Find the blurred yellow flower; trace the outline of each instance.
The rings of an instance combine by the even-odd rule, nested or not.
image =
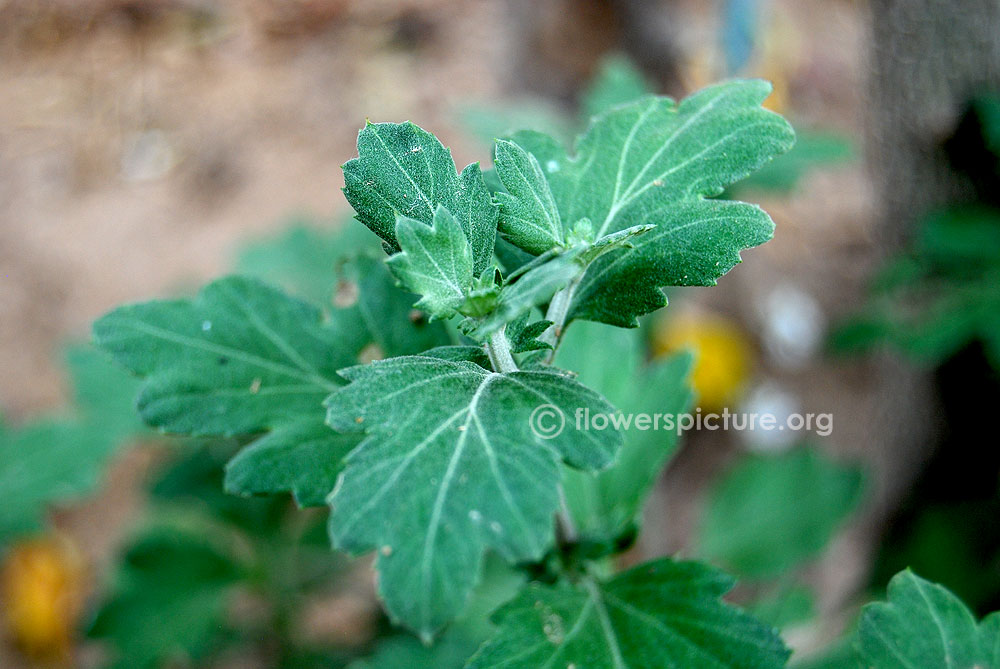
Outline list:
[[[82,558],[74,545],[67,538],[45,537],[21,542],[10,548],[0,569],[0,599],[2,603],[3,619],[14,641],[28,656],[51,661],[69,661],[74,631],[82,608],[84,573]]]
[[[698,313],[683,313],[663,317],[657,323],[653,333],[652,349],[655,357],[689,349],[695,358],[690,380],[695,393],[698,406],[705,411],[718,411],[737,402],[748,380],[752,361],[751,346],[743,332],[735,323],[722,317]]]

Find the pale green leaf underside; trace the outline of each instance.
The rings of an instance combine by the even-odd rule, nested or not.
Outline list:
[[[789,653],[774,631],[719,599],[734,584],[729,577],[702,564],[661,559],[637,566],[601,584],[586,578],[580,584],[553,586],[532,585],[494,615],[500,630],[468,663],[468,669],[560,669],[572,666],[590,669],[763,669],[783,667]]]
[[[873,603],[864,607],[857,635],[857,646],[865,665],[882,669],[997,669],[1000,649],[1000,618],[994,613],[978,625],[967,607],[952,593],[938,584],[928,582],[907,569],[896,575],[888,585],[888,602]]]
[[[495,145],[494,162],[497,175],[503,184],[506,191],[495,194],[500,210],[499,229],[510,242],[527,251],[537,255],[565,243],[566,234],[556,204],[541,167],[535,157],[514,143],[499,139]]]
[[[358,135],[358,157],[344,164],[345,195],[357,213],[359,220],[382,238],[391,253],[401,250],[394,232],[398,216],[405,216],[430,225],[437,207],[442,204],[455,216],[473,247],[474,274],[482,272],[491,262],[497,223],[497,210],[486,187],[478,164],[471,164],[458,174],[450,152],[432,134],[409,122],[401,124],[387,123],[368,124]]]
[[[422,296],[416,306],[437,317],[446,318],[454,315],[455,311],[464,301],[471,287],[473,276],[473,264],[472,251],[468,239],[456,219],[442,205],[436,209],[431,226],[401,215],[396,224],[396,237],[402,251],[386,260],[390,269],[406,290]]]
[[[138,400],[139,413],[148,424],[167,432],[199,436],[254,435],[270,431],[264,442],[244,453],[227,487],[243,493],[291,490],[305,503],[317,504],[332,487],[345,449],[344,438],[329,430],[325,436],[315,428],[323,416],[322,399],[344,382],[335,370],[352,363],[368,339],[364,330],[335,320],[323,322],[319,310],[255,280],[232,276],[207,285],[195,299],[164,300],[124,306],[102,317],[93,325],[96,343],[134,373],[144,378]],[[264,461],[248,464],[251,471],[275,458],[274,448],[286,451],[279,458],[288,458],[281,469],[253,474],[241,468],[260,455]],[[330,460],[299,473],[290,469],[291,461],[315,462],[326,454]]]
[[[349,455],[339,484],[331,497],[330,531],[336,545],[353,553],[378,548],[377,565],[381,593],[391,616],[427,637],[460,612],[477,578],[483,551],[490,546],[511,560],[538,559],[552,539],[552,517],[558,501],[559,460],[590,470],[608,465],[622,441],[617,431],[581,432],[573,428],[572,415],[578,406],[606,412],[613,410],[602,398],[564,375],[548,372],[493,373],[473,363],[414,356],[384,360],[340,372],[352,382],[329,397],[328,423],[338,431],[366,431],[365,441]],[[568,417],[566,428],[558,437],[546,441],[533,434],[529,420],[537,405],[558,406]]]

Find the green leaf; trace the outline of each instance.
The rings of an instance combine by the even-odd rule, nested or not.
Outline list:
[[[668,98],[652,97],[613,109],[598,117],[576,144],[576,155],[571,159],[555,141],[538,133],[518,133],[512,140],[534,155],[544,170],[563,221],[575,221],[586,218],[594,222],[597,238],[637,225],[654,225],[658,228],[637,238],[634,248],[609,251],[592,264],[578,289],[570,316],[633,327],[636,317],[666,304],[658,287],[668,285],[711,285],[740,260],[739,251],[769,239],[774,228],[768,216],[752,205],[705,200],[791,147],[795,134],[783,118],[759,106],[771,90],[766,81],[731,81],[702,90],[678,104]]]
[[[360,337],[361,347],[370,343],[377,347],[380,356],[385,357],[413,354],[435,347],[452,343],[443,322],[429,322],[425,314],[412,308],[417,297],[399,289],[386,264],[378,259],[367,256],[359,256],[344,264],[340,277],[342,287],[356,294],[356,303],[336,312],[330,322],[343,325],[345,341],[353,337]]]
[[[637,237],[632,249],[614,249],[602,255],[590,265],[576,292],[570,317],[596,321],[624,327],[636,327],[638,317],[666,305],[667,301],[659,286],[696,286],[715,285],[717,279],[741,261],[740,250],[764,243],[772,237],[774,226],[767,214],[756,206],[744,203],[714,200],[696,200],[653,211],[641,223],[659,222],[656,228]]]
[[[662,559],[642,564],[601,584],[586,578],[578,585],[528,586],[519,597],[496,612],[499,633],[469,661],[468,669],[562,667],[572,666],[591,669],[652,669],[677,668],[762,669],[782,667],[790,654],[774,631],[719,599],[734,585],[731,578],[703,564]]]
[[[139,412],[147,423],[168,432],[198,436],[227,436],[271,433],[263,444],[244,454],[233,470],[229,489],[245,493],[291,491],[304,503],[320,501],[322,490],[331,491],[347,442],[330,430],[324,439],[318,427],[324,398],[343,382],[335,370],[354,362],[365,339],[348,324],[335,320],[322,322],[319,310],[249,278],[229,277],[207,285],[194,300],[163,300],[121,307],[94,323],[96,343],[144,380],[138,399]],[[326,463],[300,473],[287,468],[267,472],[276,457]]]
[[[496,556],[488,555],[483,572],[483,580],[475,589],[465,610],[432,645],[426,645],[412,635],[403,634],[379,640],[373,654],[369,657],[349,665],[349,669],[462,669],[468,659],[495,630],[489,619],[489,614],[518,593],[524,584],[523,572],[507,565]]]
[[[38,529],[43,525],[46,506],[75,500],[91,492],[98,486],[107,463],[128,439],[145,431],[137,419],[131,402],[137,386],[136,381],[96,350],[86,346],[73,346],[67,350],[66,357],[76,402],[74,409],[65,416],[47,416],[16,429],[0,423],[0,485],[4,502],[0,510],[0,545],[20,534]]]
[[[552,325],[552,321],[542,320],[529,323],[529,312],[525,312],[522,316],[508,324],[505,333],[510,345],[512,353],[522,353],[541,350],[552,349],[552,344],[537,339]]]
[[[585,92],[582,101],[584,122],[617,106],[633,102],[653,92],[642,74],[627,57],[617,54],[603,58],[599,64],[597,73]]]
[[[691,364],[690,355],[680,355],[646,365],[642,364],[643,346],[637,330],[623,330],[596,323],[580,322],[568,331],[555,358],[555,366],[576,372],[580,382],[598,391],[619,409],[634,416],[661,414],[679,415],[687,410],[691,401],[691,392],[686,382]],[[624,429],[625,441],[619,458],[609,469],[593,474],[570,470],[564,471],[564,489],[568,505],[579,533],[589,539],[610,542],[627,533],[637,524],[644,503],[664,466],[675,452],[679,436],[677,431],[659,423],[640,426],[634,422]]]
[[[551,259],[527,271],[505,286],[500,291],[494,311],[484,319],[477,321],[467,328],[469,335],[481,340],[501,327],[527,313],[533,308],[548,302],[556,292],[562,289],[579,276],[582,267],[578,259],[587,248],[583,246],[577,246],[555,256]]]
[[[1000,645],[997,614],[990,615],[979,627],[967,607],[948,590],[939,585],[924,580],[908,569],[896,575],[888,586],[888,602],[868,604],[864,607],[857,636],[857,646],[866,666],[881,669],[971,669],[978,667],[993,669],[999,666],[997,649]]]
[[[292,223],[275,235],[254,241],[241,247],[236,262],[236,271],[240,274],[257,278],[272,285],[279,286],[291,295],[307,300],[327,310],[331,307],[336,287],[335,269],[340,262],[361,252],[377,251],[378,247],[374,237],[353,222],[345,221],[322,227],[307,219],[295,219]]]
[[[336,431],[366,431],[366,439],[349,456],[337,489],[331,496],[330,532],[336,546],[355,553],[378,548],[379,588],[391,615],[427,638],[461,610],[478,576],[483,550],[491,546],[511,561],[539,559],[551,542],[553,513],[558,505],[559,460],[587,470],[609,465],[622,441],[618,432],[580,432],[571,426],[546,441],[534,432],[530,419],[537,406],[549,404],[570,417],[579,406],[599,411],[613,410],[602,398],[564,375],[550,372],[493,373],[474,364],[415,356],[390,359],[340,371],[351,383],[328,398],[328,422]]]
[[[495,198],[500,208],[499,229],[507,240],[530,253],[539,254],[565,244],[566,233],[552,194],[540,165],[535,157],[510,141],[498,140],[495,146],[494,162],[497,173],[507,192],[496,193]]]
[[[190,530],[171,526],[149,528],[128,550],[118,576],[119,584],[114,594],[100,609],[88,632],[90,637],[108,641],[113,645],[117,661],[114,666],[127,667],[160,667],[180,658],[203,657],[218,642],[226,622],[226,595],[240,576],[241,569],[211,533],[197,534]]]
[[[577,144],[576,156],[563,173],[572,177],[575,197],[558,201],[565,220],[588,218],[596,223],[598,237],[641,223],[662,222],[665,207],[701,197],[718,195],[723,187],[744,176],[792,146],[794,136],[789,124],[778,115],[759,107],[772,89],[766,81],[733,81],[707,88],[677,104],[668,98],[654,97],[615,109],[598,118]]]
[[[4,503],[0,507],[0,546],[16,535],[42,527],[46,506],[79,498],[97,487],[103,467],[119,443],[106,437],[97,426],[84,426],[72,422],[46,419],[17,430],[0,427],[0,488],[3,492]]]
[[[315,412],[325,396],[342,383],[335,370],[352,363],[358,351],[357,340],[346,344],[335,327],[322,323],[319,310],[252,279],[230,277],[208,284],[195,299],[163,300],[121,307],[98,320],[94,326],[95,341],[133,372],[145,378],[138,401],[139,412],[148,423],[169,432],[199,436],[226,436],[252,434]]]
[[[430,225],[437,207],[443,205],[455,216],[472,246],[475,275],[481,273],[491,262],[497,223],[497,211],[486,187],[478,164],[471,164],[458,174],[450,152],[432,135],[412,123],[387,123],[369,124],[358,134],[358,157],[344,164],[345,185],[344,193],[358,215],[359,220],[381,237],[391,252],[398,252],[400,248],[396,235],[396,221],[399,216],[405,216]]]
[[[702,554],[746,576],[763,577],[777,575],[820,552],[861,499],[863,474],[858,468],[833,462],[815,450],[802,448],[775,456],[748,456],[720,480],[710,494],[700,539]]]
[[[435,212],[431,227],[416,220],[402,216],[396,222],[396,237],[402,251],[389,258],[387,262],[390,269],[405,289],[422,296],[416,306],[439,318],[449,318],[463,304],[472,286],[473,276],[472,249],[460,225],[447,209],[439,205]]]
[[[797,135],[796,144],[789,152],[779,157],[756,172],[733,186],[734,191],[741,194],[746,190],[757,189],[782,193],[792,191],[805,175],[818,168],[831,167],[848,163],[856,158],[856,151],[849,137],[830,132],[800,131]]]
[[[323,506],[342,468],[343,458],[361,442],[358,435],[333,433],[323,420],[322,412],[318,412],[312,421],[303,420],[280,426],[246,447],[226,464],[225,488],[228,492],[241,495],[270,493],[278,491],[293,491],[297,502],[302,506]]]

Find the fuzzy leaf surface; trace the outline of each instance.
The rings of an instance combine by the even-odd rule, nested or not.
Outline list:
[[[401,215],[396,224],[396,237],[402,251],[389,258],[387,262],[390,269],[405,289],[422,296],[416,306],[439,318],[449,318],[462,305],[471,287],[473,279],[473,265],[472,250],[464,232],[456,219],[442,205],[436,209],[431,226]]]
[[[247,493],[291,490],[302,503],[317,504],[333,486],[341,459],[350,444],[329,429],[326,435],[319,431],[323,399],[343,382],[335,370],[355,362],[358,351],[366,342],[363,333],[336,319],[323,323],[319,310],[250,278],[228,277],[209,284],[194,299],[162,300],[124,306],[99,319],[93,327],[97,344],[134,373],[144,378],[137,403],[140,414],[147,423],[167,432],[197,436],[229,436],[271,433],[238,461],[230,490]],[[323,464],[301,472],[290,466],[294,460]],[[284,463],[280,469],[265,469],[275,456]],[[249,464],[250,473],[240,469],[259,455],[264,460]]]
[[[577,468],[596,469],[609,465],[622,441],[617,431],[587,432],[575,430],[571,418],[577,407],[612,410],[604,399],[561,373],[530,371],[496,374],[474,364],[410,355],[341,370],[350,383],[328,398],[328,423],[337,431],[365,431],[366,439],[349,456],[338,487],[331,496],[330,532],[336,546],[355,553],[377,548],[380,592],[391,615],[426,638],[461,611],[478,577],[483,551],[489,546],[510,560],[539,559],[552,539],[552,517],[558,503],[559,462],[564,461]],[[562,433],[546,441],[535,434],[529,420],[536,407],[550,403],[570,419]]]
[[[358,137],[358,157],[344,164],[345,195],[357,213],[359,220],[382,238],[391,253],[401,250],[396,235],[396,221],[399,216],[405,216],[430,225],[437,207],[442,204],[456,217],[473,248],[474,271],[477,275],[487,267],[492,257],[497,224],[497,210],[487,189],[478,163],[470,164],[458,175],[452,155],[434,135],[407,121],[401,124],[389,123],[367,124]]]
[[[784,119],[760,106],[771,90],[766,81],[731,81],[699,91],[678,104],[666,97],[650,97],[614,108],[597,117],[577,143],[573,158],[555,141],[539,133],[517,133],[512,140],[534,155],[544,170],[563,221],[591,220],[598,238],[636,225],[655,224],[658,228],[637,238],[633,249],[617,249],[602,256],[589,269],[577,293],[570,316],[633,327],[636,317],[666,304],[659,287],[669,285],[711,285],[740,259],[740,251],[769,239],[774,227],[767,215],[749,204],[705,201],[791,147],[795,134]]]
[[[991,614],[979,625],[965,604],[944,587],[921,578],[907,569],[893,577],[888,587],[888,601],[869,604],[864,607],[857,634],[857,646],[866,667],[881,669],[972,669],[976,667],[996,669],[1000,645],[1000,614]]]
[[[565,231],[553,196],[541,167],[534,156],[510,141],[498,140],[495,147],[494,160],[496,172],[506,190],[495,195],[500,208],[499,231],[513,244],[533,254],[539,254],[565,243]]]
[[[703,564],[663,559],[645,563],[601,583],[586,578],[578,585],[532,585],[494,615],[500,631],[470,661],[467,669],[532,669],[573,666],[602,669],[686,669],[690,667],[728,669],[762,669],[783,667],[790,654],[774,631],[743,612],[721,601],[721,597],[733,586],[733,579]]]

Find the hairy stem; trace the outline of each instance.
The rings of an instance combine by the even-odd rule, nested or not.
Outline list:
[[[510,349],[505,333],[506,326],[503,326],[491,334],[486,344],[486,351],[492,366],[497,373],[508,373],[517,371],[518,367],[513,358]]]
[[[572,303],[575,291],[583,277],[582,272],[565,287],[554,295],[546,312],[545,319],[550,321],[554,324],[540,336],[539,340],[551,345],[552,349],[546,359],[546,363],[551,363],[563,335],[570,307]]]

